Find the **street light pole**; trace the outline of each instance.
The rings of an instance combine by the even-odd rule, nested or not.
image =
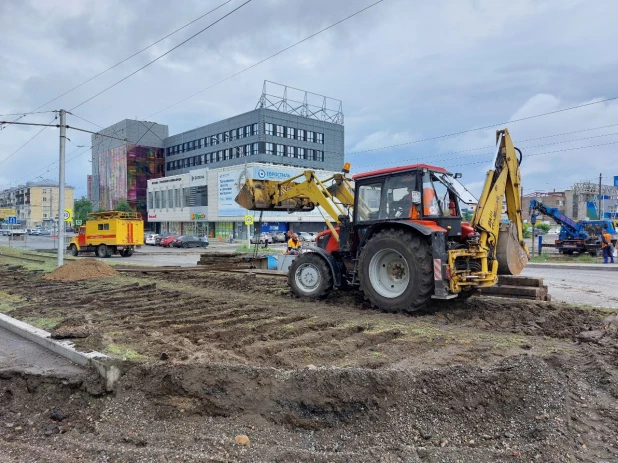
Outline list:
[[[57,266],[59,267],[63,265],[64,250],[64,237],[65,233],[64,224],[64,213],[65,191],[65,159],[66,137],[66,110],[62,109],[60,111],[60,137],[59,160],[59,187],[58,210],[58,245]]]

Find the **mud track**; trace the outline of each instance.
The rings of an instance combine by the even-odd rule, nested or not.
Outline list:
[[[127,372],[114,396],[93,397],[92,386],[53,383],[14,375],[0,376],[2,421],[35,422],[28,436],[0,426],[0,440],[12,452],[10,461],[54,461],[54,454],[75,455],[90,461],[168,461],[180,456],[179,461],[380,461],[519,461],[616,461],[618,355],[615,325],[607,326],[607,312],[558,304],[487,298],[433,306],[430,311],[413,316],[385,314],[371,309],[352,293],[336,293],[323,302],[294,299],[281,279],[201,272],[188,272],[111,278],[98,281],[63,282],[45,281],[37,272],[0,270],[0,295],[11,300],[11,315],[34,323],[54,325],[54,336],[72,339],[81,349],[94,349],[133,359],[136,365]],[[45,412],[61,404],[72,412],[74,420],[60,435],[44,436]],[[249,449],[233,444],[234,434],[248,434],[253,441]],[[158,360],[163,352],[169,360]]]

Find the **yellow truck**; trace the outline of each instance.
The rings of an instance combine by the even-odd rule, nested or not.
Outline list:
[[[85,225],[80,227],[77,236],[72,239],[67,249],[75,256],[86,252],[90,253],[94,252],[99,258],[108,258],[117,253],[124,257],[130,257],[133,253],[135,247],[143,245],[144,239],[144,226],[141,214],[133,212],[109,211],[89,214]]]

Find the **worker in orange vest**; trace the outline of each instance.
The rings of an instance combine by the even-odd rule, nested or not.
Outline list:
[[[601,234],[601,246],[604,260],[604,264],[610,263],[614,263],[613,251],[613,247],[611,241],[611,236],[608,232],[608,224],[604,222],[603,226],[603,230]]]

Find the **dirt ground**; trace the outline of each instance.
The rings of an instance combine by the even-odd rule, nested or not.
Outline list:
[[[284,279],[200,271],[120,275],[99,280],[65,281],[42,280],[40,272],[0,268],[0,311],[50,330],[56,338],[69,338],[82,350],[96,350],[130,360],[131,366],[113,394],[105,394],[91,377],[78,384],[63,384],[62,380],[5,373],[0,376],[0,441],[8,453],[0,461],[56,461],[60,454],[65,461],[382,461],[462,462],[513,461],[618,461],[618,412],[617,408],[618,322],[610,312],[561,304],[490,298],[438,304],[415,316],[394,315],[372,310],[354,293],[337,292],[322,302],[292,298]],[[236,434],[248,435],[252,443],[246,447],[233,443]],[[70,417],[60,421],[49,418],[57,408]]]

